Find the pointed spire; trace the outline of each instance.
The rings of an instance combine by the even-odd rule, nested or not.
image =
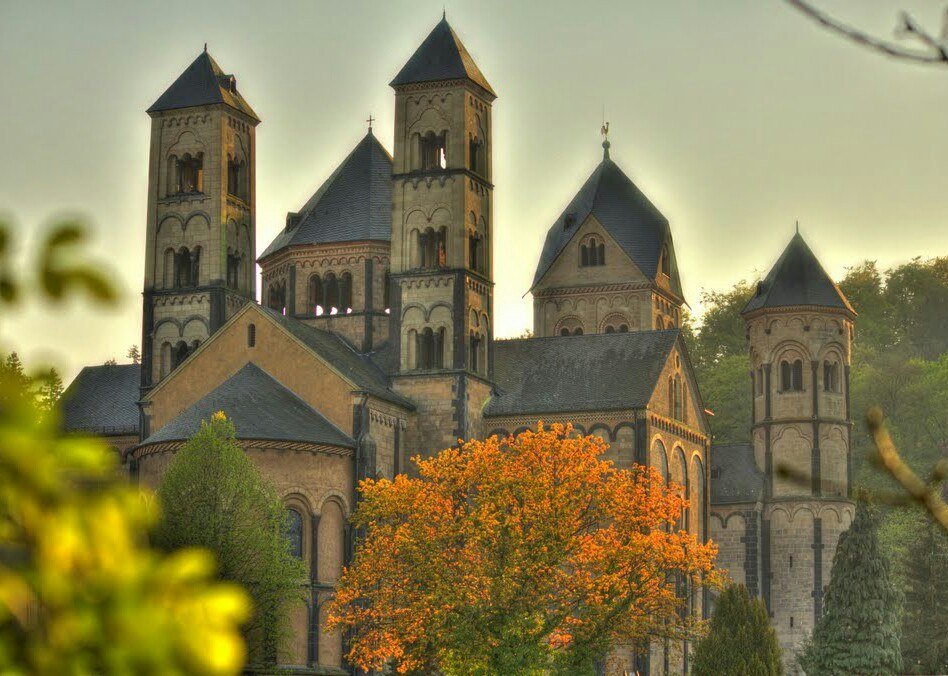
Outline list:
[[[484,89],[492,98],[497,96],[460,40],[446,20],[446,10],[441,20],[428,35],[389,85],[394,87],[417,83],[464,79],[469,80]]]
[[[247,115],[258,123],[259,118],[250,106],[237,90],[235,78],[231,75],[225,75],[223,71],[207,51],[202,51],[188,67],[165,91],[146,112],[153,113],[168,110],[217,104],[225,104]]]
[[[764,280],[758,283],[755,296],[750,300],[741,313],[746,314],[760,309],[794,306],[809,306],[837,308],[855,314],[855,312],[842,292],[825,271],[812,251],[799,233],[798,221],[795,234],[777,261]]]

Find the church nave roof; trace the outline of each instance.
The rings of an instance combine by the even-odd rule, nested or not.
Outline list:
[[[87,366],[83,368],[62,395],[62,426],[67,431],[93,432],[106,435],[137,434],[139,430],[139,410],[137,404],[139,397],[141,381],[141,368],[139,364]]]

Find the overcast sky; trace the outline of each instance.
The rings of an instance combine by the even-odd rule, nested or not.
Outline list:
[[[832,276],[866,257],[885,267],[919,256],[948,255],[948,185],[946,181],[948,69],[893,62],[830,35],[778,0],[551,1],[533,2],[447,0],[447,17],[500,97],[494,104],[494,218],[496,334],[516,335],[533,322],[528,288],[546,231],[601,158],[599,130],[604,106],[611,127],[612,157],[670,220],[686,295],[697,312],[701,289],[720,289],[767,271],[791,236],[795,222]],[[364,134],[366,116],[374,115],[376,135],[391,150],[394,96],[387,84],[442,15],[442,0],[366,2],[39,2],[0,1],[0,212],[12,221],[24,249],[54,216],[79,213],[94,226],[93,254],[107,259],[126,292],[123,304],[106,313],[82,303],[5,314],[0,322],[0,348],[19,350],[28,361],[51,360],[70,378],[83,365],[123,357],[129,345],[139,343],[145,226],[149,120],[144,111],[201,51],[205,42],[222,68],[237,75],[240,90],[264,122],[257,129],[257,251],[261,252],[284,223],[286,211],[297,210]],[[937,30],[941,1],[821,0],[822,7],[879,35],[890,36],[898,9],[911,9],[919,20]]]

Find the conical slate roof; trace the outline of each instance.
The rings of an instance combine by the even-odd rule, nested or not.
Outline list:
[[[286,228],[278,234],[260,257],[261,260],[289,246],[338,242],[370,240],[391,241],[392,158],[370,130],[345,159],[304,205],[298,214],[288,214]]]
[[[742,315],[765,308],[792,306],[816,306],[840,308],[856,314],[844,295],[823,268],[800,234],[796,233],[776,263],[763,281],[758,284],[756,295],[748,303],[743,310]]]
[[[226,75],[205,49],[146,112],[150,113],[175,109],[223,103],[249,116],[259,122],[257,115],[236,89],[231,87],[232,75]]]
[[[658,272],[659,261],[663,245],[668,245],[671,289],[682,297],[681,285],[668,221],[609,156],[607,151],[604,158],[548,232],[536,271],[532,287],[536,287],[556,259],[589,216],[593,215],[645,275],[654,280]]]
[[[396,86],[424,82],[448,80],[469,79],[492,95],[497,96],[462,43],[444,17],[443,17],[392,81],[389,85]]]

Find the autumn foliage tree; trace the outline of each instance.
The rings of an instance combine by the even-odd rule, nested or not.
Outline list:
[[[674,527],[686,504],[678,485],[667,486],[654,468],[616,469],[601,457],[607,445],[596,436],[573,438],[570,426],[542,426],[515,436],[468,442],[427,459],[417,458],[418,476],[362,481],[360,504],[352,520],[363,535],[353,562],[341,579],[330,613],[330,627],[350,632],[349,661],[367,671],[389,665],[400,673],[418,670],[455,674],[585,673],[615,645],[642,646],[649,638],[688,636],[695,627],[675,589],[675,577],[700,585],[710,581],[715,548]]]

